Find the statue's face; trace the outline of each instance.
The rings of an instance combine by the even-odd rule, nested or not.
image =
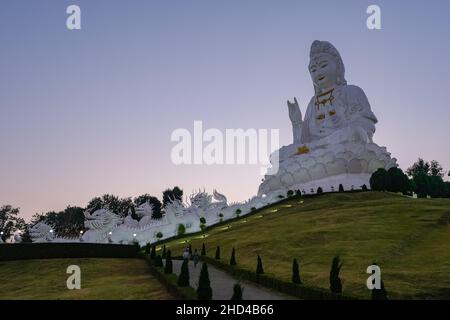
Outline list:
[[[309,67],[310,74],[314,85],[321,89],[329,89],[333,88],[336,84],[338,75],[338,69],[337,64],[335,60],[331,55],[327,54],[318,54],[312,58]]]

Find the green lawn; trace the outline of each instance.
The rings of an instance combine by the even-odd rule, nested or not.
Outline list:
[[[344,262],[341,274],[345,293],[362,298],[370,298],[370,293],[366,286],[366,269],[374,260],[380,265],[384,282],[390,298],[443,298],[450,299],[450,228],[448,224],[450,217],[450,199],[413,199],[395,194],[376,192],[362,193],[334,193],[311,198],[288,200],[276,206],[230,223],[231,228],[220,226],[208,230],[206,239],[196,235],[170,241],[166,245],[171,249],[173,255],[180,255],[186,245],[185,240],[189,241],[194,248],[201,249],[202,242],[206,243],[208,256],[214,257],[216,245],[221,245],[222,260],[228,263],[232,247],[236,247],[236,256],[239,267],[255,271],[257,254],[261,254],[265,272],[290,282],[291,276],[292,260],[295,256],[300,261],[301,275],[305,283],[326,288],[330,287],[328,280],[331,261],[334,255],[339,254]]]
[[[87,258],[83,259],[64,259],[28,260],[0,262],[0,299],[125,299],[146,299],[150,300],[169,299],[174,299],[159,282],[149,273],[149,269],[145,261],[140,259],[116,259]],[[65,273],[68,265],[78,265],[81,270],[81,290],[67,290],[66,281],[70,275]]]

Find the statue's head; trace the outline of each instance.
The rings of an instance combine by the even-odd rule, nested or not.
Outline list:
[[[316,40],[311,44],[309,69],[316,93],[319,93],[327,89],[346,84],[345,75],[345,68],[340,55],[336,48],[330,43],[326,41],[320,41]]]
[[[95,211],[91,214],[88,209],[84,212],[85,220],[84,224],[86,229],[93,230],[108,230],[122,223],[122,219],[117,215],[110,211],[106,208],[102,208]]]

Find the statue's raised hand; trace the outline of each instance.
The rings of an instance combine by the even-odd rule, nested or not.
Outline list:
[[[296,98],[294,96],[294,103],[293,103],[288,100],[287,103],[289,112],[289,116],[292,123],[296,123],[297,124],[302,122],[302,114],[300,109]]]

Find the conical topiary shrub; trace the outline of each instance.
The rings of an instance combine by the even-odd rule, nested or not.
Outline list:
[[[177,282],[178,286],[183,287],[189,286],[189,275],[188,260],[186,259],[184,259],[182,264],[180,274]]]
[[[338,294],[342,293],[342,283],[340,278],[339,277],[340,270],[342,266],[339,256],[335,256],[333,259],[331,267],[329,281],[330,279],[330,288],[331,292]]]
[[[371,294],[371,299],[374,300],[388,300],[387,293],[385,289],[383,280],[382,279],[380,285],[381,285],[380,289],[372,289]]]
[[[163,267],[163,261],[161,255],[157,255],[154,261],[154,266],[157,267]]]
[[[156,247],[153,245],[151,249],[150,257],[153,261],[156,257]]]
[[[204,243],[203,242],[201,252],[201,256],[206,256],[206,248]]]
[[[300,276],[299,267],[299,263],[298,265],[297,259],[294,258],[293,260],[292,273],[292,282],[296,284],[302,284]]]
[[[231,298],[231,300],[243,300],[243,290],[240,284],[238,283],[236,283],[233,288],[233,294]]]
[[[262,261],[259,255],[258,255],[257,259],[257,263],[256,274],[264,274],[264,270],[263,268]]]
[[[199,282],[197,290],[197,294],[198,300],[211,300],[212,298],[212,289],[210,285],[209,275],[207,265],[206,263],[203,263],[202,268],[200,273]]]
[[[233,246],[232,251],[232,252],[230,260],[230,264],[231,266],[235,266],[236,264],[235,252],[235,248]]]
[[[216,250],[215,257],[216,260],[220,260],[220,246],[217,246]]]
[[[163,247],[162,256],[163,259],[166,259],[166,254],[167,254],[166,250],[166,246],[164,243]]]
[[[171,250],[169,249],[166,253],[166,258],[164,272],[166,274],[172,274],[173,272],[173,264],[171,256]]]

